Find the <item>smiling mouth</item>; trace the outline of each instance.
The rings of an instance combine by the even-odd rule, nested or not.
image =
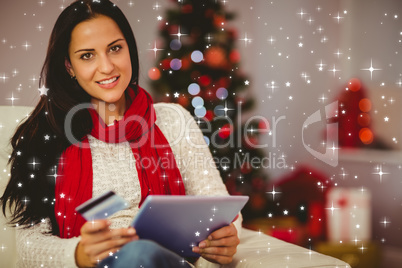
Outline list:
[[[110,79],[97,82],[96,83],[103,85],[107,85],[112,83],[118,80],[119,78],[119,76],[115,77],[114,77]]]

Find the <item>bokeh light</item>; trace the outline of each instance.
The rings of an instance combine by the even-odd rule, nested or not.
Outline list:
[[[192,61],[196,63],[198,63],[202,61],[203,59],[203,53],[201,51],[197,50],[196,50],[192,52],[191,57]]]
[[[349,80],[349,84],[348,88],[352,91],[355,92],[359,90],[360,90],[361,86],[361,84],[360,80],[356,78],[353,78]]]
[[[369,128],[362,128],[359,132],[359,137],[361,141],[365,144],[371,144],[373,142],[374,136],[372,132]]]
[[[197,117],[201,118],[205,116],[206,114],[206,108],[202,106],[200,107],[195,108],[194,113]]]
[[[173,50],[179,50],[182,46],[181,42],[177,39],[173,39],[170,43],[170,48]]]
[[[192,99],[192,105],[194,108],[198,108],[203,106],[204,104],[204,100],[200,97],[198,96]]]
[[[188,88],[188,92],[192,95],[197,95],[200,91],[200,87],[197,83],[193,83],[189,85]]]
[[[152,80],[157,80],[159,79],[161,74],[160,73],[159,69],[154,67],[152,68],[150,68],[148,72],[148,77]]]
[[[214,109],[214,113],[217,117],[222,116],[224,116],[225,115],[224,110],[224,106],[222,105],[217,105]]]
[[[216,92],[217,99],[218,98],[222,100],[226,99],[228,96],[228,92],[226,88],[220,87],[222,88],[219,88]]]
[[[206,136],[204,136],[204,139],[207,145],[209,146],[210,144],[210,139]]]
[[[182,65],[181,60],[174,58],[176,59],[172,59],[170,62],[170,65],[171,69],[175,70],[179,70],[180,69]]]
[[[222,127],[219,131],[218,133],[219,137],[223,138],[221,139],[225,139],[227,138],[231,135],[232,129],[230,125],[231,124],[227,124],[223,126]]]
[[[366,98],[359,100],[359,107],[361,111],[366,113],[370,111],[372,107],[371,101],[367,98]]]

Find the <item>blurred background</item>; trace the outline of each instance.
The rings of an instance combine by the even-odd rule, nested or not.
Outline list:
[[[346,260],[354,267],[402,267],[402,154],[401,150],[402,126],[400,121],[402,94],[402,2],[398,0],[339,0],[329,1],[255,0],[251,1],[229,0],[192,1],[188,0],[115,0],[130,22],[137,40],[140,65],[140,85],[153,94],[155,100],[177,102],[184,106],[201,121],[200,128],[210,123],[218,135],[204,131],[206,141],[217,158],[229,157],[233,161],[227,166],[216,163],[231,194],[248,194],[251,198],[244,213],[246,226],[294,243]],[[58,15],[71,2],[62,0],[4,0],[0,15],[0,106],[34,106],[39,98],[39,75],[44,59],[51,30]],[[0,244],[0,258],[6,258],[11,242],[3,240]],[[237,141],[237,135],[243,136],[242,143],[219,150],[219,145],[228,144],[231,138]],[[257,158],[266,161],[259,164],[250,161]],[[0,121],[1,140],[9,139],[3,135]],[[6,167],[1,167],[1,172],[7,173]]]

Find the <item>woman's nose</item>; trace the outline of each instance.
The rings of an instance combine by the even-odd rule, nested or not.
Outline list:
[[[110,58],[106,55],[104,55],[100,57],[99,64],[98,68],[99,72],[107,74],[111,73],[114,69],[114,65]]]

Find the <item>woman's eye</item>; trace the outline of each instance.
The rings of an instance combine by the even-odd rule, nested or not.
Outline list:
[[[117,45],[112,47],[109,49],[113,52],[118,52],[122,47],[119,45]]]
[[[89,60],[92,56],[92,54],[90,53],[84,53],[86,54],[82,54],[80,58],[84,60]]]

